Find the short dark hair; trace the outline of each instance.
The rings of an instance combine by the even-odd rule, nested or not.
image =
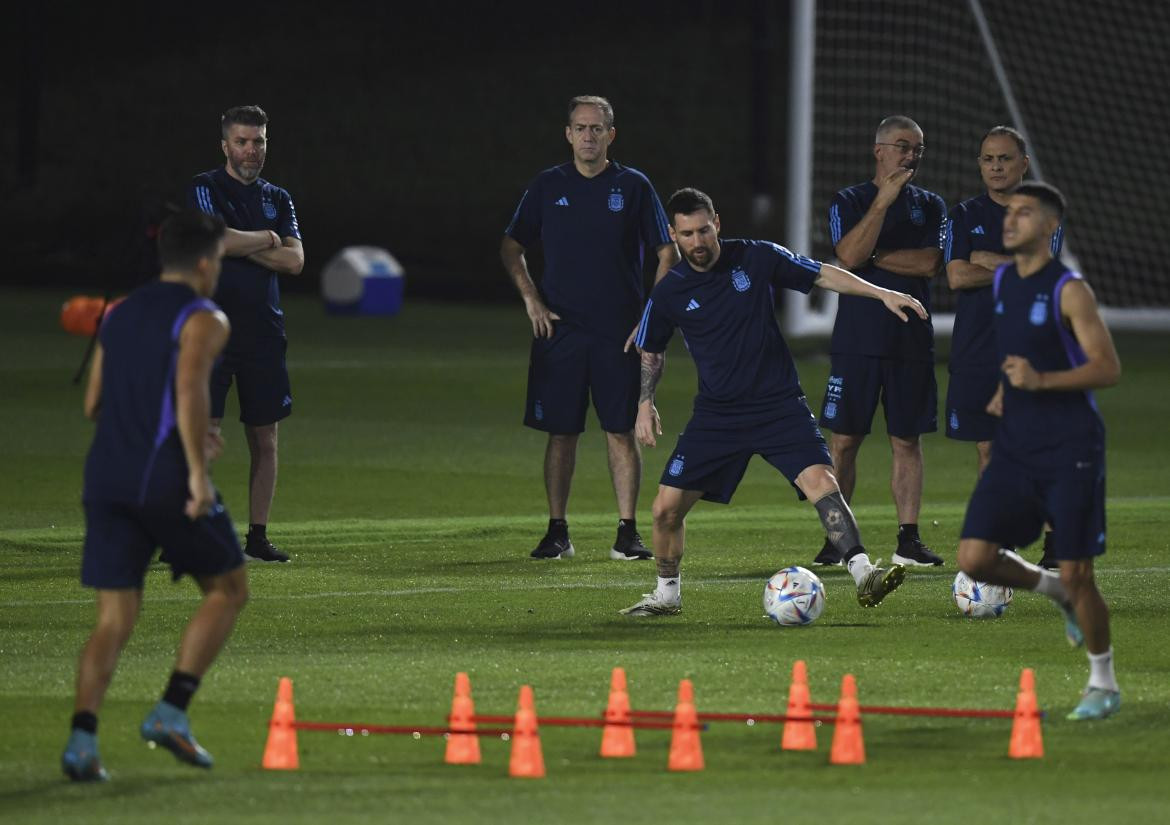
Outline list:
[[[1023,195],[1034,198],[1056,215],[1059,220],[1063,220],[1067,206],[1065,197],[1055,186],[1039,181],[1027,181],[1022,183],[1013,190],[1012,195]]]
[[[226,227],[222,218],[191,208],[180,211],[166,219],[161,226],[158,238],[158,247],[160,262],[163,270],[188,270],[193,268],[201,258],[210,257],[215,253],[216,246],[224,236]]]
[[[612,128],[614,123],[614,111],[610,102],[604,97],[593,95],[582,95],[571,98],[568,105],[568,118],[570,122],[576,108],[582,105],[590,105],[597,106],[601,112],[606,128]]]
[[[1004,125],[997,125],[988,130],[980,141],[980,145],[990,137],[1000,135],[1005,135],[1014,139],[1022,156],[1027,154],[1026,141],[1021,132],[1012,127]]]
[[[705,193],[695,188],[688,187],[679,190],[670,196],[666,206],[666,211],[671,225],[673,226],[676,214],[689,215],[700,210],[706,210],[713,218],[716,214],[712,199]]]
[[[254,105],[245,105],[228,108],[221,116],[221,134],[225,139],[232,125],[243,125],[261,127],[268,125],[268,116],[261,107]]]

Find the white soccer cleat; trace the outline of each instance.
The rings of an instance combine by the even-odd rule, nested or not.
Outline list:
[[[656,591],[648,594],[644,594],[642,600],[630,607],[619,611],[621,615],[638,616],[659,616],[676,615],[681,612],[681,597],[674,600],[666,600]]]

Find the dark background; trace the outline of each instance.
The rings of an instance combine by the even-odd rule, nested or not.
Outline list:
[[[610,156],[646,172],[663,198],[682,185],[697,185],[714,196],[727,234],[783,239],[789,12],[785,2],[684,0],[585,6],[528,2],[391,4],[284,2],[229,6],[128,3],[83,7],[52,3],[23,7],[5,22],[2,93],[7,104],[0,132],[0,219],[6,248],[0,283],[128,287],[153,275],[148,230],[169,204],[181,202],[192,174],[221,164],[218,115],[231,104],[257,103],[268,111],[270,148],[264,176],[292,192],[305,236],[307,266],[302,279],[283,279],[287,289],[316,289],[319,270],[339,248],[357,243],[387,247],[405,264],[409,295],[455,299],[508,299],[512,290],[496,256],[500,235],[528,181],[542,168],[570,159],[563,133],[566,100],[575,93],[603,94],[615,104],[617,137]],[[1163,53],[1170,30],[1164,5],[1128,0],[1106,7],[1045,0],[1024,4],[986,0],[985,6],[1020,95],[1046,175],[1071,197],[1070,244],[1112,303],[1170,303],[1160,250],[1168,227],[1164,199],[1170,76]],[[981,191],[973,159],[984,130],[1009,119],[964,2],[821,0],[818,13],[814,254],[829,257],[823,217],[833,190],[870,177],[869,143],[879,117],[898,110],[923,123],[929,148],[918,182],[953,202]],[[753,222],[752,195],[773,194],[776,207],[767,219]]]

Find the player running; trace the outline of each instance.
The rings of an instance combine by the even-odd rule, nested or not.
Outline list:
[[[103,781],[109,778],[97,754],[97,715],[122,650],[132,632],[141,607],[145,573],[155,549],[162,545],[175,578],[190,573],[204,596],[182,635],[176,664],[163,697],[142,723],[141,737],[172,751],[179,760],[208,769],[214,760],[192,736],[186,710],[202,678],[227,639],[248,596],[244,559],[231,521],[212,484],[208,468],[223,446],[211,429],[209,387],[212,366],[229,339],[226,315],[207,297],[214,293],[224,250],[224,223],[218,218],[189,210],[169,218],[160,231],[159,250],[163,271],[158,281],[138,289],[118,305],[103,323],[85,398],[85,414],[98,422],[86,463],[83,498],[86,521],[81,583],[97,590],[98,621],[80,656],[71,735],[61,760],[64,772],[75,781]]]
[[[1022,183],[1008,201],[1003,233],[1004,245],[1014,256],[1014,262],[997,269],[993,286],[996,347],[1004,378],[988,409],[1002,417],[992,445],[991,460],[971,496],[961,536],[958,564],[975,580],[1031,590],[1051,597],[1063,610],[1070,644],[1085,644],[1090,662],[1089,683],[1069,720],[1102,719],[1120,710],[1120,692],[1114,671],[1108,609],[1094,581],[1093,559],[1105,552],[1105,431],[1092,390],[1116,384],[1122,369],[1109,332],[1101,318],[1092,291],[1081,277],[1052,257],[1050,242],[1063,217],[1066,203],[1060,192],[1046,183]],[[1024,546],[1036,540],[1046,519],[1053,527],[1053,554],[1059,565],[1059,573],[1044,570],[1001,546]]]
[[[782,473],[796,489],[798,498],[812,500],[828,536],[856,583],[860,605],[874,607],[903,582],[905,569],[897,563],[886,569],[870,562],[852,512],[841,494],[826,445],[800,387],[796,368],[775,318],[774,289],[779,287],[808,292],[814,286],[878,300],[905,323],[910,312],[924,321],[927,312],[915,298],[873,285],[844,270],[797,255],[778,245],[763,241],[719,239],[720,221],[709,196],[690,187],[676,192],[667,203],[671,235],[684,257],[655,288],[646,306],[636,341],[642,353],[640,402],[635,430],[640,443],[653,447],[662,431],[653,396],[664,369],[664,352],[676,326],[682,332],[700,377],[693,415],[669,459],[653,507],[653,546],[658,575],[655,591],[621,613],[634,616],[672,615],[681,612],[680,572],[686,515],[700,498],[728,504],[753,455],[759,454]]]

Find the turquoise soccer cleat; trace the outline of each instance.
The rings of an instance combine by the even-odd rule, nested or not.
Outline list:
[[[1083,692],[1080,703],[1068,714],[1067,719],[1073,721],[1094,720],[1106,718],[1118,712],[1121,704],[1120,691],[1113,691],[1102,688],[1090,687]]]
[[[199,745],[191,733],[189,720],[185,712],[164,701],[160,701],[142,723],[140,730],[141,735],[144,740],[167,749],[179,760],[198,767],[210,768],[214,761],[211,755]]]
[[[101,782],[108,781],[109,775],[102,766],[98,755],[96,735],[80,730],[74,729],[71,734],[61,760],[63,772],[73,781],[84,782],[96,781]]]

